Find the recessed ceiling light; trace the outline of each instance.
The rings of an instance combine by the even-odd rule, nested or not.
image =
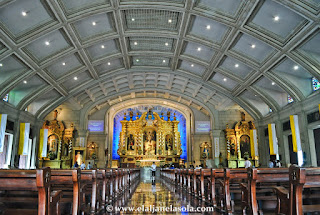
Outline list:
[[[49,46],[50,44],[50,42],[49,41],[45,41],[45,45]]]
[[[198,46],[197,51],[201,51],[201,47],[199,47]]]
[[[134,42],[134,45],[138,45],[138,43],[136,42]]]
[[[2,65],[4,64],[0,63],[0,67],[4,66]]]
[[[111,65],[111,63],[109,62],[106,64]]]
[[[21,14],[23,16],[27,16],[27,12],[26,11],[22,11]]]
[[[101,45],[101,48],[104,49],[106,47],[103,45]]]
[[[67,64],[64,62],[61,64],[64,66]]]
[[[272,85],[275,85],[275,82],[272,82]]]
[[[235,67],[238,68],[239,66],[239,64],[235,64]]]
[[[167,41],[165,44],[165,46],[168,46],[169,45]]]
[[[168,22],[171,23],[172,23],[172,19],[169,19]]]
[[[92,22],[92,25],[95,26],[96,24],[96,22]]]
[[[194,64],[191,64],[191,67],[194,67]]]
[[[254,49],[256,46],[255,44],[252,44],[251,47],[252,48]]]
[[[258,95],[253,95],[256,97]]]
[[[274,18],[274,21],[279,21],[280,17],[278,16],[274,16],[273,20]]]
[[[27,84],[27,81],[25,80],[22,82],[25,84]]]
[[[76,76],[72,79],[77,80],[78,80],[78,78]]]
[[[139,59],[136,59],[136,62],[139,62]]]
[[[225,78],[222,80],[226,82],[227,80],[227,78]]]
[[[208,24],[206,27],[207,30],[210,30],[211,28],[210,24],[209,26]]]
[[[163,63],[166,63],[166,60],[163,60]]]
[[[299,68],[299,66],[295,65],[294,68],[294,70],[298,70]]]
[[[133,18],[130,20],[135,21],[135,19]]]

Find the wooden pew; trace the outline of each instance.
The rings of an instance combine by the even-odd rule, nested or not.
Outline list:
[[[200,169],[200,178],[201,196],[201,200],[204,201],[211,201],[210,192],[212,188],[211,182],[211,178],[212,170],[210,169]]]
[[[85,213],[96,214],[98,209],[97,206],[97,170],[82,170],[81,173],[81,187],[82,199],[81,210]],[[92,201],[88,202],[86,200],[86,196],[90,196]]]
[[[3,208],[3,214],[21,214],[25,215],[29,214],[48,215],[55,214],[60,215],[60,200],[62,193],[61,191],[51,191],[50,182],[50,168],[47,167],[42,169],[34,170],[0,170],[0,191],[6,191],[10,193],[10,192],[21,191],[27,191],[23,194],[38,192],[34,199],[33,195],[24,197],[14,196],[9,195],[0,197],[0,201],[3,203],[7,202],[32,203],[38,202],[37,209],[33,210],[31,209]]]
[[[200,169],[194,169],[193,174],[193,193],[192,193],[196,198],[200,198],[201,194],[200,193],[201,189],[200,191],[200,182],[201,184],[200,177]]]
[[[282,187],[275,188],[275,192],[277,193],[278,201],[277,210],[277,214],[303,215],[305,213],[312,213],[320,211],[320,168],[301,168],[295,165],[291,165],[289,169],[289,181],[290,183],[289,190]],[[309,190],[314,192],[309,193],[304,192],[307,189],[311,189]],[[303,204],[309,202],[308,206]],[[287,207],[290,210],[286,210]]]
[[[193,190],[193,182],[192,178],[193,180],[193,175],[194,169],[188,169],[187,172],[187,190],[190,195],[192,194]]]
[[[223,186],[220,186],[224,183],[219,183],[220,180],[221,182],[224,178],[224,169],[211,169],[211,201],[214,207],[217,207],[217,202],[220,202],[220,208],[221,206],[223,195]],[[217,192],[218,190],[218,194]]]
[[[63,194],[61,202],[66,203],[71,203],[72,205],[72,215],[76,215],[80,213],[80,178],[81,176],[80,169],[75,169],[71,170],[51,170],[51,180],[52,190],[62,190]]]
[[[99,203],[100,203],[99,207],[100,209],[104,209],[106,205],[107,186],[107,174],[105,169],[98,169],[97,172],[97,198]]]
[[[280,185],[288,187],[289,183],[289,169],[285,168],[247,168],[248,176],[248,180],[247,184],[241,183],[242,205],[242,211],[244,215],[247,209],[249,209],[250,213],[256,215],[263,212],[263,208],[258,208],[258,201],[261,201],[261,203],[269,203],[263,205],[269,205],[268,209],[272,211],[276,211],[275,205],[277,200],[276,195],[273,194],[273,190],[275,187]]]
[[[223,207],[224,211],[228,214],[232,214],[232,209],[233,211],[231,197],[231,193],[236,194],[241,193],[240,184],[247,181],[247,170],[243,168],[233,169],[224,168],[224,180],[222,185],[223,187]]]

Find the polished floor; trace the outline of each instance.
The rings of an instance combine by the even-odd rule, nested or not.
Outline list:
[[[175,187],[160,179],[157,179],[155,184],[153,186],[150,180],[143,180],[138,183],[135,188],[131,190],[132,193],[127,196],[126,195],[126,199],[121,200],[112,206],[112,214],[220,214],[213,211],[213,207],[204,205],[201,201],[195,199],[191,196],[182,191],[176,189]]]

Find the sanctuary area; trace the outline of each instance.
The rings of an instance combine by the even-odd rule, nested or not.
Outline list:
[[[58,214],[128,214],[127,210],[135,214],[156,212],[160,214],[192,213],[199,214],[320,214],[320,0],[0,0],[0,214]]]

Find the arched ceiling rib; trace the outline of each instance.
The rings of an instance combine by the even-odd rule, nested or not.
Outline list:
[[[288,94],[296,101],[301,101],[317,92],[311,90],[311,77],[320,78],[320,28],[319,24],[320,4],[316,1],[304,0],[297,2],[286,0],[249,0],[245,1],[231,0],[222,1],[196,0],[153,1],[137,0],[95,0],[89,1],[67,0],[20,0],[12,1],[0,1],[0,98],[9,92],[9,103],[22,110],[28,107],[28,111],[40,117],[66,100],[77,102],[86,107],[115,96],[124,96],[129,93],[150,92],[164,93],[195,102],[200,106],[211,108],[230,108],[234,102],[241,106],[255,117],[259,118],[269,113],[270,107],[274,112],[286,107]],[[274,16],[280,16],[279,21],[273,21]],[[298,66],[297,72],[292,68]],[[26,16],[21,15],[26,11]]]

